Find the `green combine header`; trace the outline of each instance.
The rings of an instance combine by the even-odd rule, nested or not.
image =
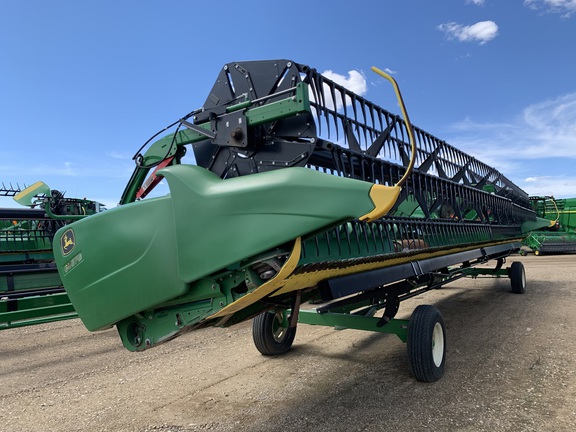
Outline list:
[[[14,199],[27,208],[0,208],[0,330],[73,318],[77,315],[65,291],[54,262],[53,247],[53,237],[57,230],[78,219],[102,211],[101,204],[88,200],[65,197],[60,191],[52,190],[42,182],[38,182],[23,190],[18,186],[1,184],[0,196]]]
[[[527,194],[498,171],[411,124],[395,81],[377,68],[373,70],[393,84],[403,116],[395,115],[327,78],[310,67],[287,60],[228,63],[221,70],[203,106],[171,124],[175,131],[156,140],[157,134],[135,154],[136,168],[116,208],[61,228],[55,236],[54,252],[62,280],[76,311],[88,329],[94,331],[116,326],[125,347],[133,351],[145,350],[192,330],[210,326],[228,326],[253,318],[255,346],[265,355],[278,355],[291,348],[298,322],[394,333],[407,343],[412,372],[419,381],[434,381],[443,375],[445,356],[445,330],[441,314],[434,306],[420,305],[409,321],[395,319],[400,302],[464,276],[509,276],[513,293],[525,292],[525,276],[521,262],[503,268],[506,256],[517,252],[526,233],[550,223],[533,212]],[[171,193],[153,198],[147,196],[163,178]],[[496,263],[492,269],[474,267],[491,260]],[[312,310],[299,307],[310,300],[318,306]]]

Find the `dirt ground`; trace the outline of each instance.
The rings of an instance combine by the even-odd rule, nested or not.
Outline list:
[[[407,317],[418,303],[436,304],[442,312],[447,326],[447,362],[445,378],[430,384],[419,383],[410,376],[405,346],[396,336],[300,325],[293,349],[284,356],[268,358],[259,354],[252,343],[250,322],[227,329],[212,328],[194,332],[141,354],[125,351],[114,329],[90,334],[78,320],[0,331],[0,431],[8,431],[245,431],[387,431],[576,431],[576,289],[572,282],[576,277],[576,255],[516,257],[526,265],[528,283],[526,295],[511,294],[509,279],[461,279],[443,288],[402,303],[400,317]]]

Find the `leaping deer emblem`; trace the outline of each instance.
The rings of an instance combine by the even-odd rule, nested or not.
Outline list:
[[[62,235],[61,242],[61,248],[63,255],[68,255],[74,249],[75,245],[75,237],[73,232],[70,228]]]

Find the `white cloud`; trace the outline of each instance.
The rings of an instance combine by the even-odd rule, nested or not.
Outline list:
[[[364,74],[356,70],[352,70],[348,72],[348,76],[346,76],[336,73],[331,70],[327,70],[321,74],[331,80],[345,87],[349,90],[360,96],[364,96],[367,92],[367,83]],[[342,108],[344,103],[338,93],[336,96],[336,101],[332,101],[329,88],[325,85],[324,92],[326,99],[324,102],[327,107],[333,109],[335,106],[337,110]],[[350,106],[351,102],[348,98],[345,103]],[[312,100],[314,95],[310,95]]]
[[[556,13],[560,14],[565,18],[569,17],[576,12],[576,0],[524,0],[524,5],[534,10],[543,10],[547,13]]]
[[[64,161],[66,162],[56,162],[52,164],[42,163],[32,165],[10,164],[0,164],[0,171],[7,179],[16,178],[29,183],[40,180],[49,179],[58,179],[64,177],[74,177],[80,179],[92,178],[99,179],[105,178],[116,179],[125,179],[129,177],[133,170],[134,164],[130,162],[110,163],[103,166],[86,166],[84,163]],[[70,185],[70,180],[66,182]]]
[[[524,180],[523,189],[532,196],[555,196],[556,198],[571,197],[576,197],[576,176],[563,175],[555,176],[545,176],[529,177]]]
[[[452,126],[452,137],[448,135],[444,137],[449,143],[494,167],[517,183],[532,195],[576,196],[576,178],[573,167],[576,162],[576,93],[571,93],[528,106],[515,118],[508,122],[496,123],[480,123],[467,119]]]
[[[348,89],[361,96],[366,95],[367,87],[366,80],[363,74],[356,70],[352,70],[348,72],[348,77],[334,72],[331,69],[326,71],[321,74],[338,84],[342,85]]]
[[[555,99],[546,101],[527,107],[523,113],[523,121],[535,134],[534,139],[542,144],[546,147],[546,153],[551,152],[557,155],[567,155],[570,157],[576,157],[576,93],[561,96]],[[544,156],[541,149],[533,148],[530,152]]]
[[[105,153],[105,155],[109,157],[114,159],[131,160],[133,155],[129,154],[125,152],[120,152],[113,150]]]
[[[501,145],[499,150],[505,154],[513,155],[517,158],[526,159],[554,157],[565,157],[576,158],[576,93],[570,93],[526,107],[514,122],[506,123],[476,123],[468,119],[454,125],[454,129],[466,134],[488,136],[493,143],[496,137],[500,143],[505,142],[505,146]]]
[[[443,31],[449,40],[455,39],[462,42],[477,42],[481,45],[495,38],[498,34],[498,25],[493,21],[487,20],[489,21],[481,21],[469,26],[467,26],[453,22],[445,23],[438,26],[438,30]]]
[[[468,4],[471,4],[479,6],[483,6],[485,4],[485,0],[466,0],[467,5]]]

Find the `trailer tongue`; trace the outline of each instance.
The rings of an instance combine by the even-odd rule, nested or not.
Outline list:
[[[54,251],[63,283],[75,308],[89,331],[116,325],[125,347],[132,351],[144,350],[191,330],[208,326],[227,326],[255,317],[254,337],[257,348],[265,355],[277,355],[291,348],[297,322],[389,332],[408,342],[411,369],[418,380],[433,381],[443,374],[445,349],[444,326],[440,313],[432,306],[419,306],[409,323],[394,318],[401,301],[464,276],[492,275],[510,277],[513,292],[524,292],[525,274],[520,262],[504,269],[505,258],[519,249],[522,238],[528,231],[550,224],[532,212],[527,194],[496,170],[409,123],[400,93],[391,77],[376,68],[376,72],[394,84],[403,117],[392,114],[306,66],[287,60],[229,63],[223,67],[203,106],[173,124],[176,130],[152,143],[146,151],[139,151],[134,158],[137,166],[121,198],[121,206],[75,223],[58,231]],[[163,177],[171,190],[168,195],[144,199]],[[301,310],[300,305],[309,300],[322,304],[312,311]],[[196,165],[186,163],[187,148],[192,148]],[[495,269],[473,267],[495,259]]]

